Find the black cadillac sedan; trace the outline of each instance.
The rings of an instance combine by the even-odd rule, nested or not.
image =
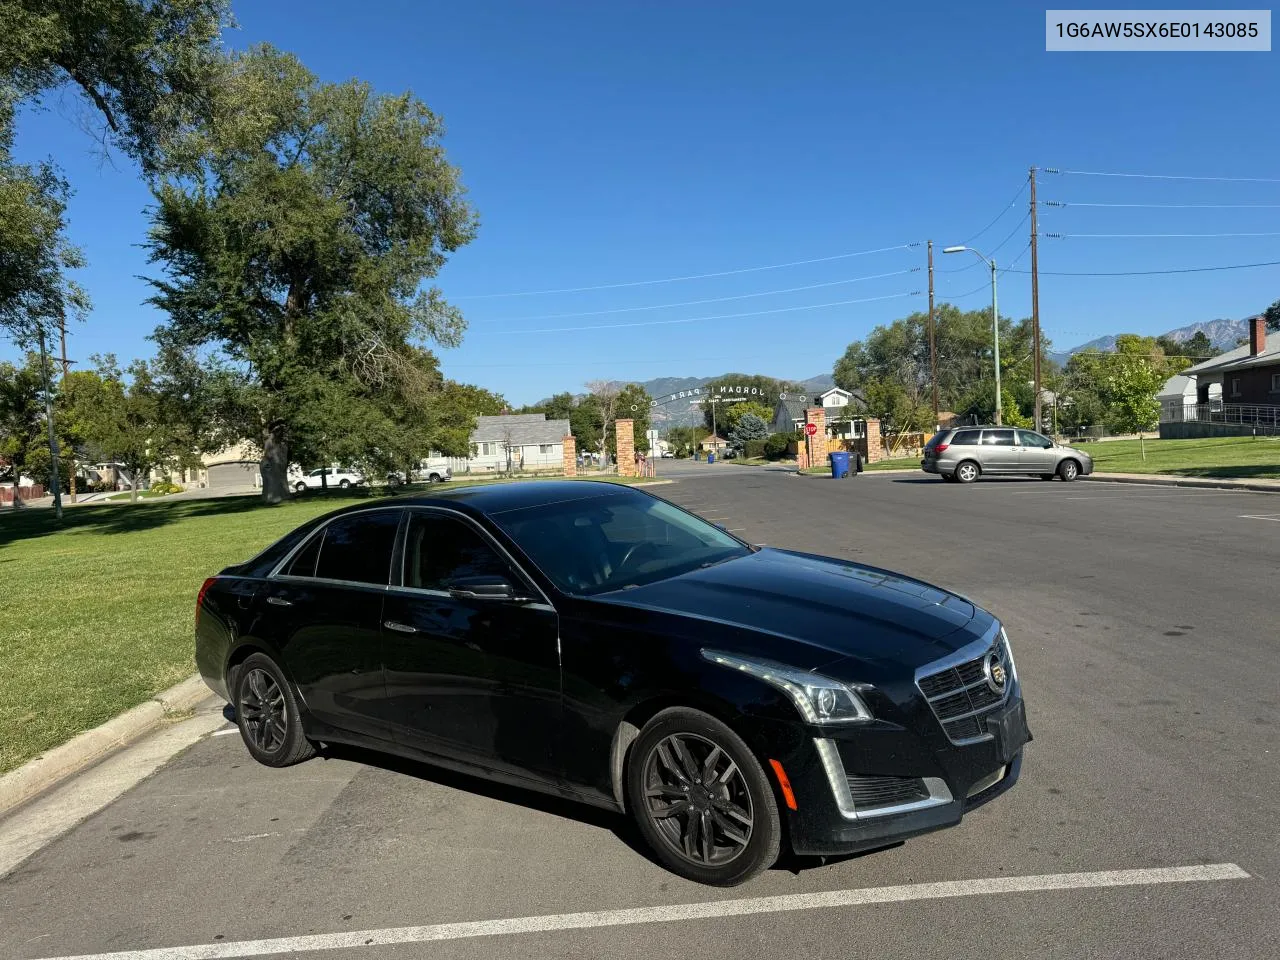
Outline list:
[[[306,524],[255,557],[208,580],[198,594],[196,660],[208,685],[232,702],[247,750],[264,765],[281,766],[307,759],[319,743],[338,742],[370,747],[631,814],[657,859],[686,878],[717,885],[738,884],[774,863],[784,841],[798,854],[838,854],[870,849],[949,825],[1015,784],[1029,734],[1010,642],[997,619],[956,594],[883,570],[807,554],[755,547],[658,497],[631,487],[587,481],[543,481],[466,488],[351,507]]]

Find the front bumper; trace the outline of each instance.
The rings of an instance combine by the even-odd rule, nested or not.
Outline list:
[[[917,835],[959,824],[964,814],[1010,790],[1020,775],[1024,746],[1031,738],[1019,689],[1014,689],[1004,707],[984,717],[992,736],[985,741],[959,746],[950,743],[939,728],[937,737],[921,738],[915,732],[887,724],[832,733],[829,729],[810,739],[783,763],[797,800],[797,810],[787,811],[790,843],[796,855],[839,855],[877,848]],[[863,805],[854,799],[850,787],[876,781],[871,778],[900,778],[904,781],[919,780],[927,795],[897,803]]]

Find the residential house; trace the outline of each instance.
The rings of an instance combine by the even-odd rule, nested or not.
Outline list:
[[[859,392],[834,387],[817,396],[789,395],[776,401],[771,428],[772,433],[791,433],[803,430],[806,421],[805,410],[819,406],[824,408],[829,436],[845,439],[853,439],[863,435],[866,411],[865,397]]]
[[[704,438],[701,442],[700,446],[704,453],[715,453],[721,456],[728,447],[728,441],[714,433]]]
[[[1246,434],[1262,430],[1271,433],[1280,432],[1280,335],[1268,338],[1264,316],[1256,316],[1248,319],[1249,340],[1237,348],[1183,370],[1180,375],[1189,382],[1179,387],[1187,398],[1194,387],[1194,403],[1165,403],[1166,393],[1179,390],[1176,377],[1167,382],[1161,394],[1161,437],[1185,437],[1230,434]]]
[[[1168,379],[1157,396],[1161,408],[1160,417],[1162,422],[1169,422],[1185,420],[1189,412],[1194,419],[1194,409],[1197,404],[1197,386],[1195,377],[1178,374]]]
[[[563,466],[563,439],[570,434],[569,420],[547,420],[544,413],[477,417],[477,426],[470,437],[471,453],[467,466],[471,472],[492,472],[510,469],[530,471],[560,470]]]

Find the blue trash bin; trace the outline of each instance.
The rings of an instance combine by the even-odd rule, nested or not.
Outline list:
[[[708,452],[707,459],[708,464],[715,462],[715,456],[714,452]]]
[[[832,476],[835,480],[849,476],[849,453],[844,451],[837,451],[830,454]]]

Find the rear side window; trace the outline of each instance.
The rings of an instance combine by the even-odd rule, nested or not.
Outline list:
[[[381,585],[388,585],[390,577],[391,559],[402,510],[380,510],[353,514],[337,519],[326,526],[315,570],[315,577]]]
[[[1015,445],[1015,435],[1012,429],[983,430],[981,444],[987,445],[1011,446]]]
[[[979,431],[959,431],[954,436],[950,442],[951,445],[977,445],[979,442]]]
[[[933,435],[925,445],[925,449],[932,449],[938,445],[947,432],[948,431],[942,431]]]
[[[287,576],[314,577],[317,561],[324,538],[324,530],[311,537],[303,548],[294,558],[284,572]]]

